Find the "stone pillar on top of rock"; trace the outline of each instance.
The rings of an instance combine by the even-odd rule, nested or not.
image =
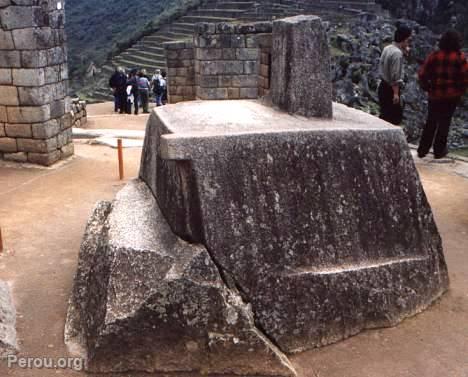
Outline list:
[[[0,0],[0,159],[18,162],[26,162],[48,166],[73,154],[70,107],[67,95],[68,76],[66,42],[64,27],[64,0],[24,0],[20,1]]]
[[[332,87],[330,67],[330,54],[326,34],[320,18],[316,16],[296,16],[273,22],[272,76],[271,87],[271,99],[274,105],[287,112],[310,117],[332,118]]]

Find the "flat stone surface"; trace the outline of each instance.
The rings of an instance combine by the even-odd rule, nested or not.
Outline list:
[[[140,175],[152,190],[173,231],[190,242],[203,242],[218,265],[252,305],[256,321],[269,337],[285,352],[295,352],[332,343],[369,328],[393,325],[425,308],[447,289],[448,281],[441,241],[403,133],[400,129],[367,114],[341,105],[334,105],[334,118],[329,120],[304,118],[281,113],[254,101],[184,103],[155,110],[148,124]]]
[[[65,336],[70,350],[82,355],[87,354],[88,370],[95,372],[125,372],[129,371],[164,372],[194,371],[204,374],[228,374],[278,376],[293,376],[295,372],[286,357],[255,327],[250,307],[244,303],[237,292],[226,287],[204,246],[185,243],[173,234],[158,208],[156,201],[144,182],[132,181],[120,192],[113,203],[99,203],[89,221],[81,248],[79,264],[69,308]]]

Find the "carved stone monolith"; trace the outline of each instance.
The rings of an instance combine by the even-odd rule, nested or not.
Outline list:
[[[271,99],[274,105],[287,112],[310,117],[332,118],[332,88],[330,62],[330,54],[325,30],[320,18],[316,16],[295,16],[273,22],[273,30],[271,94]]]

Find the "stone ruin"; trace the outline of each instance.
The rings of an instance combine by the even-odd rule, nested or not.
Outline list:
[[[27,162],[43,165],[51,165],[59,160],[71,156],[74,152],[72,140],[72,118],[67,97],[68,76],[65,32],[64,27],[64,1],[52,0],[0,0],[0,159],[18,162]]]
[[[102,373],[142,372],[293,376],[297,374],[287,355],[340,341],[367,329],[392,326],[423,310],[448,289],[448,278],[441,240],[402,130],[368,114],[331,102],[329,55],[324,32],[319,17],[299,17],[273,21],[271,51],[272,68],[268,101],[253,99],[188,101],[155,109],[148,122],[139,177],[120,191],[113,202],[99,202],[89,220],[83,241],[65,329],[66,342],[72,352],[87,358],[87,371]],[[218,76],[216,91],[204,91],[206,64],[199,64],[198,79],[194,79],[195,93],[216,93],[229,98],[229,86],[224,87],[226,67],[246,67],[244,58],[235,56],[242,64],[220,63],[207,76]],[[218,41],[228,37],[216,36],[217,26],[207,26],[207,36]],[[261,57],[261,46],[252,45],[252,57]],[[206,52],[198,45],[191,56],[203,56]]]

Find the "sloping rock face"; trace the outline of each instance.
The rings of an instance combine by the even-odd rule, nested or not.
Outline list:
[[[100,202],[89,220],[80,253],[79,265],[69,309],[65,332],[66,342],[73,352],[87,358],[87,370],[94,372],[125,372],[134,371],[157,372],[177,372],[196,371],[202,374],[214,373],[247,375],[290,376],[295,374],[286,357],[255,327],[252,311],[237,292],[225,285],[216,266],[204,246],[184,242],[172,232],[158,207],[154,197],[144,182],[134,180],[120,192],[113,203]]]
[[[448,288],[448,279],[439,235],[402,131],[364,113],[334,103],[334,120],[305,119],[278,112],[255,101],[208,101],[185,103],[157,110],[149,120],[140,176],[150,187],[173,231],[190,242],[203,242],[230,285],[238,288],[247,302],[251,303],[257,325],[284,351],[290,353],[338,341],[367,328],[391,326],[424,309]]]
[[[8,355],[16,353],[18,349],[16,335],[16,311],[12,299],[9,286],[6,282],[0,281],[0,359],[8,356]]]

